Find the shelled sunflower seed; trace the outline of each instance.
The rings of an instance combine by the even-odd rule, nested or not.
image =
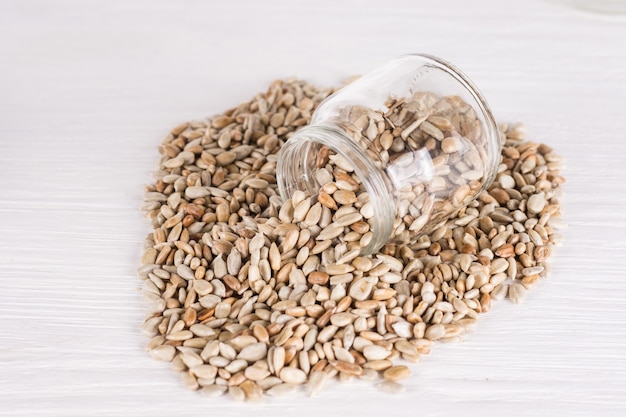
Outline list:
[[[516,304],[547,271],[551,246],[561,240],[555,230],[563,226],[559,206],[561,158],[547,146],[525,141],[522,126],[500,126],[504,145],[498,175],[492,187],[445,224],[410,245],[389,243],[373,256],[362,257],[357,249],[371,238],[368,203],[358,181],[338,157],[330,152],[320,161],[322,190],[315,197],[297,193],[283,205],[278,195],[275,176],[277,154],[282,144],[299,128],[307,124],[315,107],[333,91],[318,89],[300,80],[274,81],[266,93],[210,119],[181,124],[164,139],[155,183],[147,187],[144,208],[155,230],[148,236],[139,274],[144,280],[144,292],[150,303],[144,331],[151,339],[147,347],[155,359],[172,363],[173,368],[182,373],[184,385],[210,396],[228,394],[236,400],[291,394],[304,383],[310,396],[318,393],[329,380],[358,378],[376,383],[383,391],[402,392],[399,381],[409,377],[409,369],[397,360],[416,362],[429,351],[434,341],[454,341],[474,324],[481,313],[489,311],[492,301],[509,296]]]

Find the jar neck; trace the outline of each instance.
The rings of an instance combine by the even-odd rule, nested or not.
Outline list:
[[[277,163],[277,180],[282,200],[289,199],[296,190],[301,190],[313,195],[319,191],[320,187],[315,175],[317,157],[321,148],[326,146],[344,158],[354,167],[354,171],[361,181],[370,198],[370,203],[373,209],[374,215],[372,219],[373,227],[373,237],[367,247],[363,248],[362,253],[365,255],[377,252],[390,238],[394,219],[395,207],[395,198],[393,190],[385,179],[385,174],[359,146],[341,130],[335,127],[315,125],[302,128],[289,139],[283,147]]]

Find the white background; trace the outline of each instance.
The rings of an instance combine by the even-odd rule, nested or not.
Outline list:
[[[390,416],[544,416],[625,415],[626,403],[626,16],[596,15],[556,1],[307,1],[69,1],[0,1],[0,416],[314,416],[327,415]],[[252,405],[235,403],[227,398],[208,399],[183,387],[176,372],[148,357],[140,327],[146,309],[135,272],[149,225],[139,212],[144,184],[149,183],[158,157],[156,148],[169,129],[180,122],[220,112],[264,89],[273,79],[295,75],[326,85],[371,69],[402,53],[425,52],[438,55],[460,66],[482,90],[499,120],[526,121],[531,139],[548,143],[567,158],[564,218],[570,223],[564,246],[555,252],[552,275],[529,293],[522,306],[500,301],[462,343],[437,345],[414,369],[405,394],[396,397],[376,391],[370,383],[335,384],[315,399],[299,396]]]

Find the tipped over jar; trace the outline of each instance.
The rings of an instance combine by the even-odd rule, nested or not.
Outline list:
[[[330,219],[320,231],[317,240],[345,239],[351,247],[359,248],[364,255],[376,252],[387,243],[410,244],[441,225],[454,214],[472,201],[491,184],[497,172],[501,147],[498,130],[490,110],[483,96],[468,78],[452,65],[436,57],[416,54],[399,57],[342,88],[322,102],[313,114],[310,124],[297,132],[286,142],[279,155],[277,166],[277,180],[282,199],[294,205],[306,198],[322,204],[330,213]]]

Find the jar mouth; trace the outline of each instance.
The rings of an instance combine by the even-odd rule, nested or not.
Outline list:
[[[317,155],[322,146],[326,146],[348,161],[353,166],[354,171],[361,181],[370,198],[370,203],[373,209],[373,236],[368,245],[362,249],[361,254],[366,255],[374,253],[387,243],[392,231],[394,208],[394,194],[390,187],[385,181],[384,174],[355,142],[339,129],[326,126],[307,126],[300,130],[286,142],[279,154],[277,165],[277,181],[280,194],[283,201],[289,199],[297,189],[315,196],[321,187],[315,176]]]
[[[433,66],[447,73],[462,85],[472,98],[480,112],[482,122],[485,129],[484,134],[487,142],[487,146],[495,150],[488,154],[487,166],[490,168],[486,170],[488,174],[479,192],[483,193],[493,182],[497,174],[497,168],[500,162],[501,148],[500,135],[491,110],[485,98],[475,84],[458,68],[454,65],[438,57],[432,55],[415,53],[404,55],[404,57],[418,57]]]

